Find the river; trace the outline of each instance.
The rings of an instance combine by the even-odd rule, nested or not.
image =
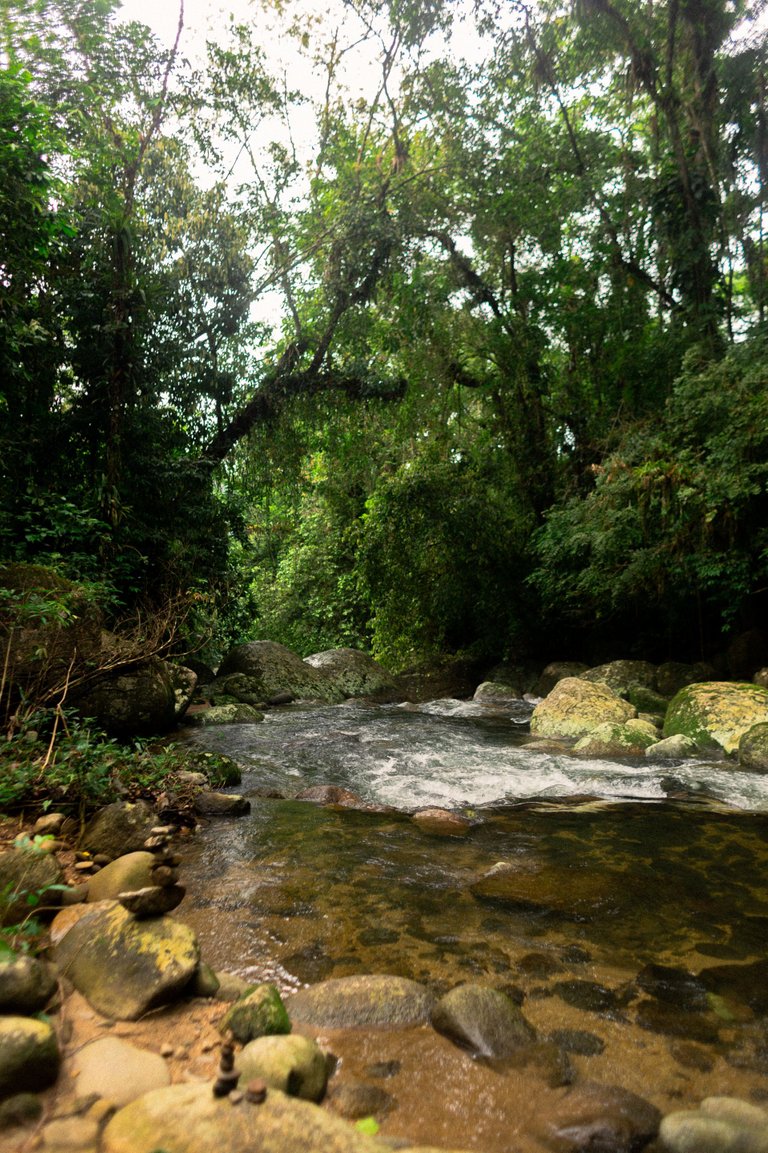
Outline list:
[[[208,963],[256,980],[272,980],[285,992],[331,977],[379,971],[411,977],[441,992],[467,980],[491,984],[516,996],[541,1036],[559,1039],[578,1078],[639,1092],[666,1113],[717,1093],[759,1101],[768,1096],[768,886],[768,777],[746,773],[725,762],[695,760],[664,764],[579,760],[530,740],[527,708],[489,711],[471,703],[443,701],[415,707],[348,705],[272,710],[263,724],[194,729],[189,739],[235,758],[244,768],[242,791],[252,801],[251,817],[210,823],[185,848],[184,873],[190,889],[183,916],[197,931]],[[464,1053],[465,1096],[448,1126],[444,1104],[410,1100],[418,1069],[392,1087],[394,1104],[382,1122],[382,1132],[495,1153],[526,1148],[517,1126],[511,1143],[509,1111],[525,1107],[496,1072],[479,1085]],[[316,784],[338,784],[381,812],[322,807],[293,799],[303,789]],[[413,811],[435,805],[457,810],[470,820],[466,835],[437,835],[412,820]],[[388,1041],[399,1069],[426,1040],[393,1036]],[[350,1068],[366,1065],[350,1040],[345,1055]]]

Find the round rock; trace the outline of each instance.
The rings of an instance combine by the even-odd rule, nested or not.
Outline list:
[[[38,1091],[51,1085],[56,1079],[60,1063],[60,1055],[56,1036],[50,1024],[36,1019],[17,1016],[2,1016],[0,1020],[0,1097],[28,1091]]]
[[[170,1084],[170,1074],[166,1061],[158,1054],[144,1050],[116,1037],[105,1037],[84,1046],[75,1056],[72,1070],[76,1078],[76,1094],[81,1099],[97,1096],[119,1106],[124,1106],[143,1094]]]
[[[359,975],[332,979],[299,991],[288,999],[288,1009],[292,1018],[310,1025],[330,1028],[356,1026],[414,1025],[428,1022],[434,1000],[433,995],[423,986],[406,977],[380,975]]]
[[[236,1058],[236,1067],[241,1075],[240,1082],[241,1086],[256,1078],[262,1079],[270,1086],[281,1090],[289,1095],[312,1101],[320,1101],[324,1095],[327,1079],[327,1062],[325,1053],[314,1040],[297,1034],[279,1036],[275,1035],[259,1037],[246,1045]]]
[[[534,1041],[537,1035],[519,1008],[504,992],[478,984],[465,984],[452,990],[434,1005],[431,1016],[432,1025],[439,1032],[476,1055],[491,1058],[506,1058]]]

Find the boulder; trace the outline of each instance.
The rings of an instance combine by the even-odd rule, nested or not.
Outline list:
[[[60,1054],[55,1032],[49,1023],[30,1017],[12,1016],[0,1016],[0,1098],[28,1091],[38,1091],[48,1087],[57,1079],[60,1062]]]
[[[208,817],[217,816],[227,816],[232,817],[246,815],[250,812],[250,803],[244,796],[205,790],[197,794],[194,799],[194,811],[199,815]]]
[[[412,819],[417,826],[425,832],[436,835],[449,836],[464,836],[472,826],[472,821],[461,815],[442,808],[428,808],[416,812],[412,815]]]
[[[754,726],[768,721],[768,689],[748,683],[718,682],[706,682],[686,686],[674,697],[669,706],[664,724],[664,737],[682,734],[694,740],[699,751],[722,751],[730,755],[737,751],[741,737]]]
[[[261,1036],[248,1043],[236,1057],[236,1068],[240,1072],[242,1085],[256,1078],[264,1080],[269,1086],[279,1089],[289,1095],[312,1101],[320,1101],[325,1093],[328,1071],[326,1055],[316,1041],[298,1034]]]
[[[575,1086],[561,1097],[559,1101],[543,1114],[534,1117],[533,1132],[545,1147],[556,1153],[634,1153],[644,1147],[657,1133],[661,1117],[659,1110],[643,1098],[625,1089],[608,1085],[584,1083]]]
[[[652,690],[656,690],[656,667],[647,661],[635,660],[616,660],[593,668],[581,674],[581,678],[591,683],[602,684],[611,689],[616,695],[629,699],[631,690],[637,687]]]
[[[768,688],[768,667],[765,667],[758,670],[754,675],[752,679],[753,683],[759,686]]]
[[[240,784],[242,779],[242,771],[240,765],[232,758],[223,754],[211,752],[203,749],[188,749],[187,754],[187,761],[191,769],[203,774],[208,784],[216,788],[229,787]]]
[[[62,870],[55,856],[32,849],[20,847],[0,853],[0,925],[11,925],[20,922],[42,905],[47,907],[60,905],[61,891],[50,887],[62,885],[64,879]]]
[[[310,699],[331,702],[340,702],[346,695],[338,689],[324,671],[313,667],[283,645],[269,641],[257,641],[240,645],[230,651],[224,659],[219,670],[216,685],[222,685],[230,675],[240,673],[245,674],[252,680],[252,690],[260,700],[266,701],[279,694],[288,693],[293,699]]]
[[[146,851],[134,851],[119,857],[105,866],[91,877],[88,882],[88,895],[87,900],[91,903],[106,900],[116,899],[119,893],[129,890],[136,890],[153,885],[152,867],[155,863],[154,854]]]
[[[228,704],[215,705],[194,713],[188,713],[185,718],[186,724],[203,727],[215,725],[230,724],[251,724],[258,723],[264,720],[264,714],[249,704],[236,702]]]
[[[678,1111],[666,1116],[661,1123],[659,1133],[661,1147],[669,1153],[766,1153],[768,1149],[768,1113],[757,1106],[731,1097],[711,1097],[703,1100],[697,1110]]]
[[[738,746],[738,758],[740,767],[749,771],[768,772],[768,721],[755,725],[749,729],[741,736]]]
[[[231,1033],[239,1042],[245,1044],[257,1038],[269,1035],[289,1034],[291,1030],[291,1022],[278,990],[274,985],[264,983],[251,988],[234,1003],[221,1020],[219,1027],[223,1034]]]
[[[156,657],[146,662],[98,677],[72,700],[81,716],[95,718],[99,726],[118,737],[162,734],[173,728],[176,720],[176,702],[172,672],[168,664]]]
[[[661,695],[667,698],[671,698],[687,685],[715,679],[716,675],[714,667],[707,662],[687,663],[671,661],[658,666],[656,674],[656,688]]]
[[[109,901],[95,905],[80,916],[55,947],[54,958],[60,973],[68,978],[98,1012],[107,1017],[134,1021],[152,1007],[174,1000],[193,977],[200,960],[198,941],[190,928],[168,917],[138,921],[118,903]]]
[[[33,1014],[43,1009],[56,990],[57,982],[55,975],[44,961],[28,954],[19,954],[8,957],[0,956],[0,1013],[16,1015]]]
[[[473,696],[473,701],[495,705],[503,705],[510,701],[521,699],[522,695],[515,686],[494,681],[484,681],[477,688]]]
[[[117,801],[98,811],[86,826],[80,841],[80,848],[95,856],[104,855],[112,859],[141,850],[157,821],[156,811],[147,801],[141,800],[135,802]]]
[[[174,696],[174,709],[176,720],[180,720],[186,712],[194,696],[198,679],[197,674],[190,668],[175,664],[168,664]]]
[[[241,1153],[351,1153],[392,1153],[390,1144],[359,1132],[345,1121],[309,1102],[269,1089],[263,1102],[254,1105],[245,1098],[235,1105],[228,1098],[215,1098],[209,1084],[180,1084],[148,1093],[119,1111],[108,1124],[102,1136],[102,1153],[153,1153],[161,1149],[168,1153]]]
[[[514,910],[549,910],[569,918],[582,919],[601,909],[605,910],[616,905],[616,880],[609,873],[588,868],[571,869],[564,873],[561,869],[545,864],[536,869],[525,868],[513,861],[499,861],[469,887],[476,898]]]
[[[636,717],[636,709],[601,683],[593,683],[580,678],[569,677],[560,680],[547,698],[535,707],[531,720],[531,733],[541,737],[561,739],[577,739],[588,734],[604,723],[622,724]]]
[[[636,719],[623,724],[619,724],[607,722],[599,725],[591,732],[577,741],[573,751],[580,755],[594,758],[605,757],[641,756],[649,746],[657,743],[659,734],[655,726],[647,721]]]
[[[431,1015],[431,1023],[436,1030],[475,1055],[490,1058],[506,1058],[532,1043],[536,1038],[535,1031],[512,999],[501,991],[480,984],[465,984],[455,988],[434,1004]]]
[[[287,1006],[291,1018],[309,1025],[324,1028],[343,1028],[353,1026],[417,1025],[429,1021],[434,998],[427,988],[402,976],[372,975],[360,975],[331,979],[298,991],[288,999]]]
[[[75,1053],[72,1065],[76,1094],[79,1099],[87,1099],[95,1096],[106,1100],[119,1107],[126,1105],[143,1094],[170,1085],[170,1073],[166,1061],[159,1054],[144,1050],[116,1037],[103,1037],[86,1045]]]
[[[534,695],[542,698],[547,696],[560,680],[570,677],[579,677],[588,670],[589,666],[581,662],[569,661],[557,661],[549,664],[545,667],[534,687],[533,691]]]
[[[686,759],[695,755],[697,747],[694,740],[680,733],[656,742],[645,749],[645,757],[650,760],[659,761],[674,759]]]
[[[344,698],[353,698],[367,696],[389,696],[395,692],[396,684],[391,675],[369,655],[361,651],[350,648],[341,647],[313,654],[305,658],[304,663],[324,674],[327,679]]]

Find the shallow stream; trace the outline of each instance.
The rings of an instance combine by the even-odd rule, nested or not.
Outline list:
[[[578,760],[530,741],[523,704],[517,716],[458,702],[436,702],[417,708],[354,705],[274,710],[263,724],[196,729],[189,739],[239,760],[253,812],[241,820],[215,821],[199,832],[185,850],[185,920],[197,930],[208,963],[255,980],[274,980],[284,992],[330,977],[377,971],[404,975],[442,992],[465,980],[484,982],[513,993],[542,1037],[554,1038],[572,1067],[574,1080],[630,1088],[669,1113],[713,1094],[731,1094],[762,1103],[768,1096],[768,779],[715,761],[665,764]],[[427,1029],[373,1038],[368,1035],[329,1038],[350,1070],[363,1079],[384,1060],[398,1072],[386,1086],[391,1103],[381,1114],[382,1132],[490,1153],[540,1148],[525,1117],[553,1109],[564,1090],[553,1073],[533,1081],[497,1068],[482,1067]],[[324,808],[292,799],[298,791],[316,784],[339,784],[382,812]],[[465,836],[438,835],[421,829],[409,814],[430,805],[462,811],[473,821]],[[501,861],[514,883],[484,886],[481,879]]]

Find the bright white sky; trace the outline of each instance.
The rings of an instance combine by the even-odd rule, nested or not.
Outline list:
[[[254,18],[257,5],[252,6],[249,0],[185,0],[184,30],[181,49],[185,55],[194,56],[203,48],[207,38],[215,39],[228,24],[230,14],[234,13],[244,23]],[[179,10],[178,0],[122,0],[122,15],[127,20],[136,20],[151,27],[167,48],[173,43],[178,22]]]

